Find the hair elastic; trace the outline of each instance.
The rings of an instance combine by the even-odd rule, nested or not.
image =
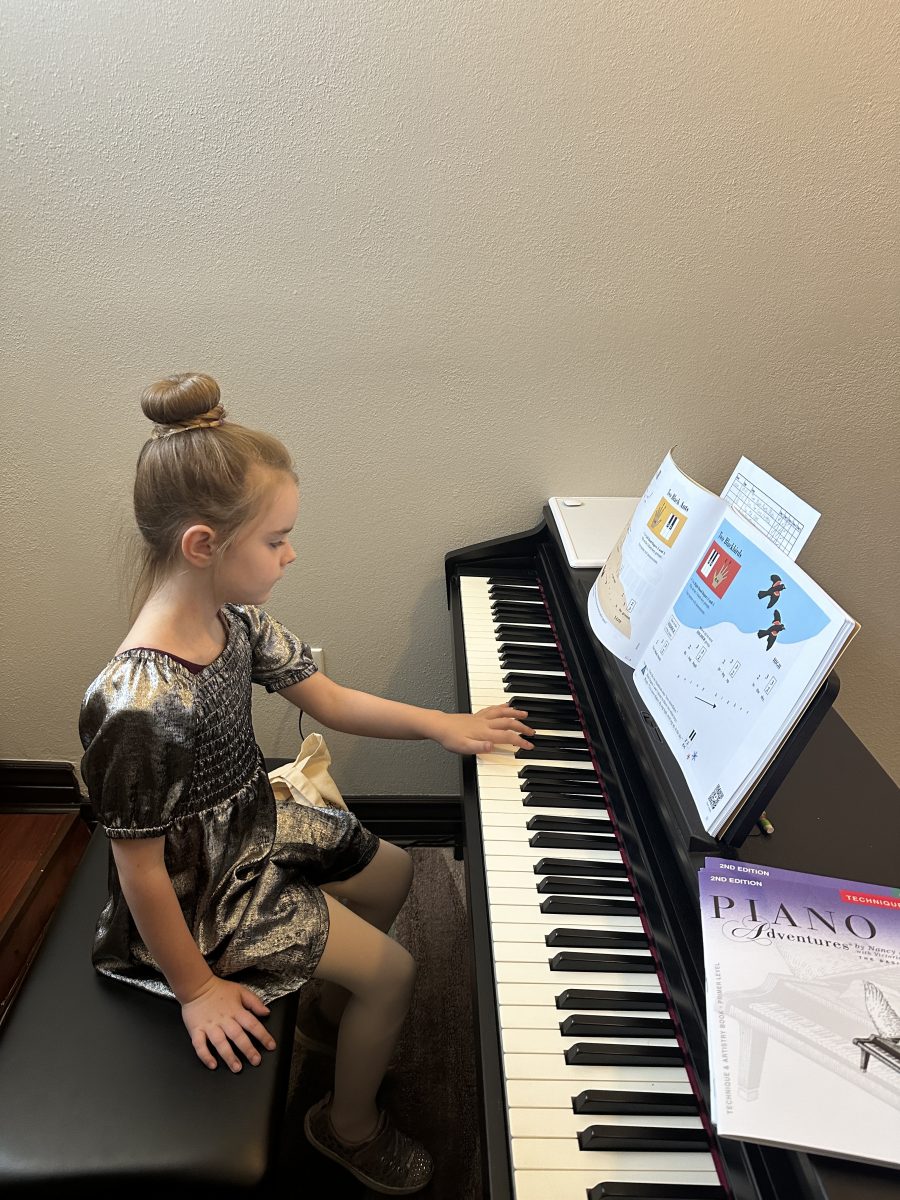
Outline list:
[[[202,429],[220,426],[225,422],[223,405],[219,404],[207,412],[183,421],[167,423],[168,424],[156,423],[152,436],[154,438],[165,438],[181,432],[197,429]]]

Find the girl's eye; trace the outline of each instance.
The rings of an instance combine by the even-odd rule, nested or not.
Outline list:
[[[273,548],[279,548],[282,544],[283,546],[283,541],[278,541],[274,542],[271,542],[270,545]]]

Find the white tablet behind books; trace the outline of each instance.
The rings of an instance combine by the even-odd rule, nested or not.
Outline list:
[[[555,496],[549,498],[549,505],[557,526],[570,566],[578,568],[598,568],[604,565],[607,557],[631,517],[638,502],[639,497]]]

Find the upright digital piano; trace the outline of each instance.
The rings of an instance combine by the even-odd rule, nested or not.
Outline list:
[[[780,754],[767,780],[773,836],[751,831],[739,847],[705,836],[678,768],[633,687],[630,671],[598,643],[587,622],[586,601],[597,571],[570,569],[548,509],[541,524],[527,533],[467,547],[446,556],[459,709],[466,712],[503,702],[526,709],[537,734],[534,751],[506,750],[461,761],[465,850],[473,953],[486,1198],[496,1200],[900,1200],[900,1171],[717,1137],[711,1121],[697,872],[707,854],[881,884],[900,883],[900,805],[896,786],[833,710],[827,711],[790,767]],[[799,1049],[816,1042],[816,1030],[772,1023],[765,1033]],[[840,1103],[836,1098],[797,1091],[796,1105]]]

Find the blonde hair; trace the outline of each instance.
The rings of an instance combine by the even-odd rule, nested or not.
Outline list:
[[[138,456],[134,490],[134,514],[142,540],[137,556],[131,606],[134,615],[177,561],[182,533],[193,523],[209,524],[219,534],[221,551],[231,544],[242,525],[254,516],[276,482],[278,472],[298,480],[286,447],[274,436],[226,421],[218,384],[210,375],[195,372],[169,376],[147,387],[141,395],[141,409],[156,427]]]

